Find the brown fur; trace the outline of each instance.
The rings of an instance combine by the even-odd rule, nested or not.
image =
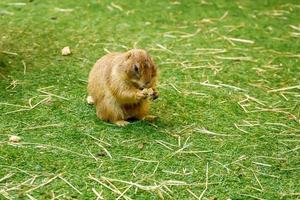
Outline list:
[[[148,117],[149,104],[150,102],[148,96],[152,94],[146,91],[154,91],[153,95],[157,96],[156,88],[157,74],[157,67],[145,50],[139,49],[133,49],[124,53],[110,53],[99,59],[93,67],[89,75],[88,84],[88,103],[95,104],[97,116],[101,119],[107,121],[120,125],[125,125],[129,122],[125,121],[130,118],[143,119]]]

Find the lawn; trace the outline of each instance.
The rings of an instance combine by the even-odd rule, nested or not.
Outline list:
[[[103,0],[66,1],[52,0],[1,0],[0,5],[0,199],[182,199],[300,199],[300,61],[300,2],[296,0],[241,0],[233,1],[217,0],[213,1],[205,0],[160,1],[120,0],[113,1]],[[151,113],[160,117],[157,121],[152,123],[137,121],[123,128],[101,121],[96,117],[95,108],[85,103],[88,73],[95,61],[108,52],[125,51],[132,48],[143,48],[149,51],[159,68],[160,74],[158,89],[161,97],[152,103]],[[61,56],[61,49],[69,45],[73,54],[66,56]],[[19,136],[21,140],[17,142],[8,141],[11,135]]]

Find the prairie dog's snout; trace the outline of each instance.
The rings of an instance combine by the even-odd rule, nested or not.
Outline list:
[[[143,84],[143,85],[139,87],[140,90],[147,89],[151,88],[151,82],[149,81]]]
[[[151,86],[151,82],[149,81],[147,81],[143,86],[143,88],[149,88]]]

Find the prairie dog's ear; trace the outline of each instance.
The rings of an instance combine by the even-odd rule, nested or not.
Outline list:
[[[157,66],[151,57],[149,57],[151,63],[152,71],[152,77],[157,77],[158,75],[158,67]]]
[[[157,71],[157,66],[151,57],[149,56],[148,58],[150,66],[153,67],[154,70]]]
[[[155,65],[154,61],[153,60],[149,55],[148,58],[147,58],[151,65]]]
[[[132,53],[129,51],[128,51],[125,56],[127,60],[128,59],[132,56]]]

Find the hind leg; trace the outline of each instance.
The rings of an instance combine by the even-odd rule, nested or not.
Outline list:
[[[129,122],[124,120],[121,120],[113,122],[115,125],[120,126],[125,126],[129,124]]]
[[[98,118],[99,118],[105,121],[108,121],[115,124],[119,126],[126,126],[129,122],[128,123],[125,119],[124,113],[120,106],[113,97],[110,96],[108,97],[103,98],[103,100],[99,102],[97,102],[96,107],[97,114]]]
[[[135,118],[140,120],[153,121],[158,117],[151,115],[148,114],[149,110],[150,104],[148,100],[143,100],[145,101],[141,101],[140,104],[139,104],[131,110],[131,115]]]

